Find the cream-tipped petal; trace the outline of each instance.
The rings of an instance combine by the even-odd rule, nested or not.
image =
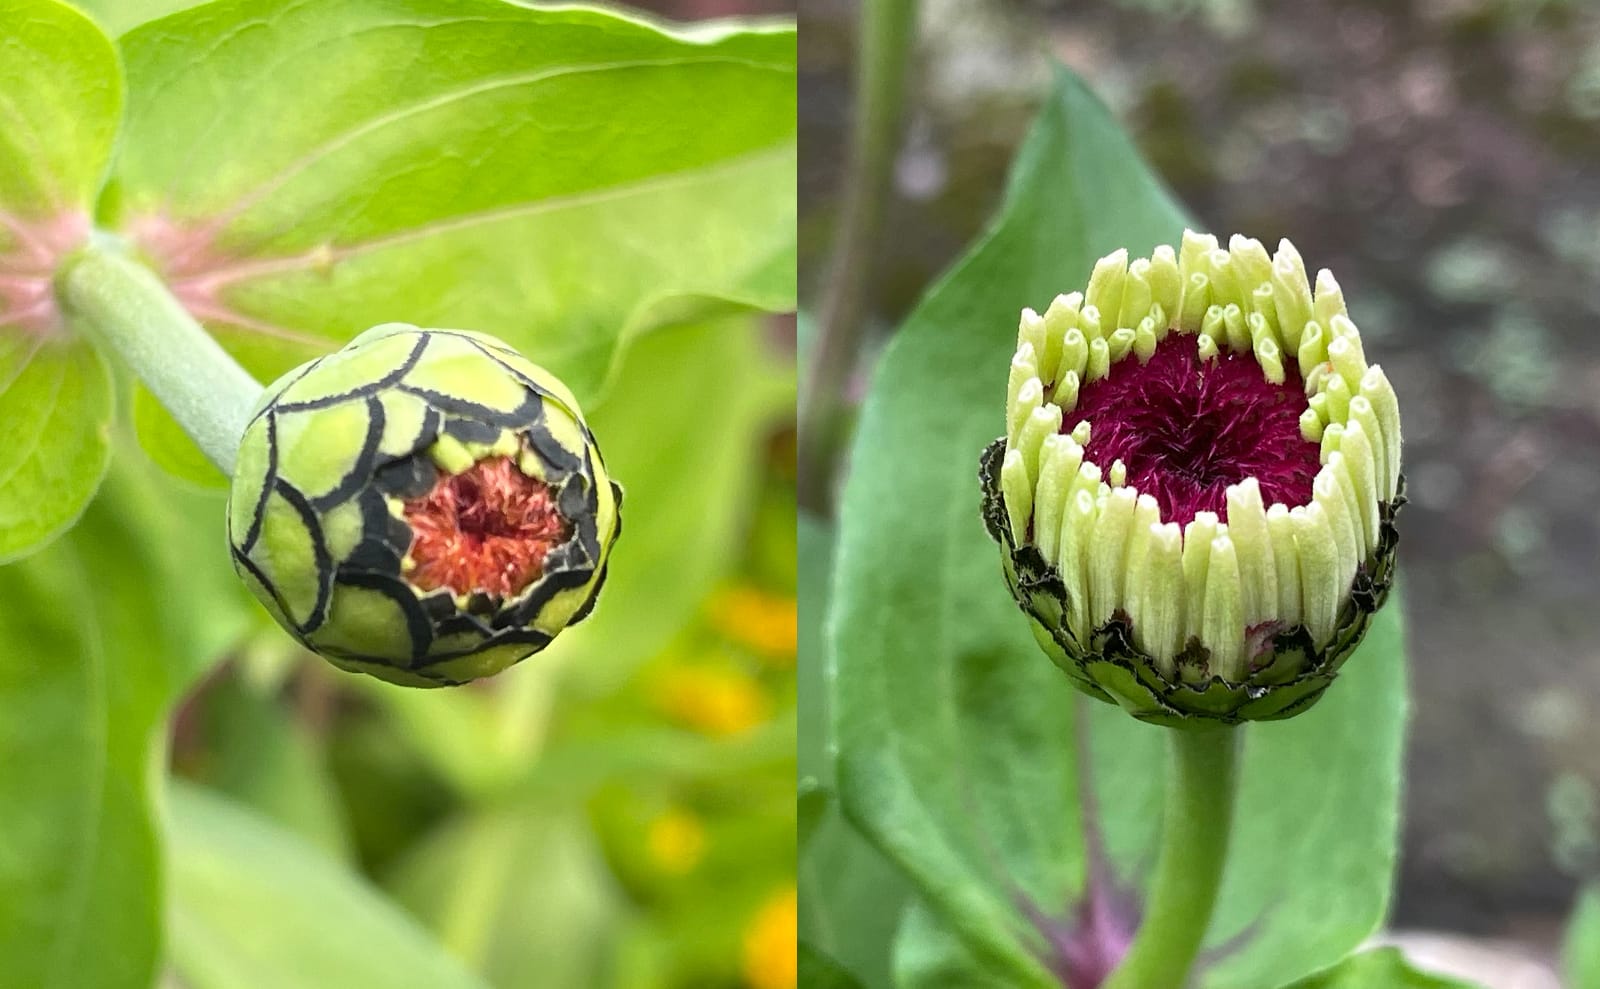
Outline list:
[[[1217,358],[1220,352],[1217,340],[1208,334],[1202,333],[1197,339],[1198,355],[1202,361],[1208,361]]]
[[[1148,362],[1154,354],[1158,344],[1157,325],[1155,320],[1147,315],[1139,324],[1136,329],[1132,347],[1134,353],[1141,364]]]
[[[1101,311],[1093,305],[1086,305],[1080,310],[1078,325],[1084,336],[1090,343],[1102,337],[1109,331],[1104,325]]]
[[[1136,327],[1139,321],[1146,316],[1155,300],[1154,292],[1149,282],[1150,262],[1146,259],[1141,258],[1133,261],[1129,266],[1117,322],[1118,327]]]
[[[1094,306],[1109,323],[1109,329],[1116,329],[1115,322],[1121,310],[1121,304],[1124,293],[1124,285],[1127,279],[1128,253],[1126,249],[1119,249],[1097,261],[1091,274],[1085,294],[1087,303]]]
[[[1060,359],[1057,369],[1056,378],[1058,383],[1067,373],[1075,373],[1081,381],[1085,373],[1089,349],[1087,340],[1081,329],[1075,327],[1065,332]]]
[[[1097,337],[1090,341],[1086,380],[1085,384],[1099,380],[1108,375],[1110,366],[1110,347],[1106,339]]]
[[[1243,309],[1238,304],[1230,303],[1223,309],[1223,321],[1227,346],[1230,351],[1236,353],[1248,352],[1250,348],[1250,336]],[[1224,341],[1220,338],[1215,338],[1220,345]]]
[[[1198,512],[1184,529],[1182,561],[1184,577],[1186,625],[1189,634],[1199,635],[1199,619],[1203,612],[1206,577],[1210,556],[1210,544],[1219,532],[1218,516],[1212,512]]]
[[[1336,626],[1340,594],[1338,585],[1339,553],[1332,526],[1323,508],[1314,502],[1309,505],[1294,508],[1290,513],[1300,570],[1304,620],[1315,642],[1326,642]]]
[[[1047,330],[1043,318],[1031,308],[1024,308],[1021,313],[1018,336],[1018,348],[1019,352],[1024,346],[1031,346],[1037,365],[1039,356],[1045,353]],[[1048,372],[1048,365],[1043,368]]]
[[[1297,250],[1288,240],[1281,240],[1273,261],[1271,281],[1280,330],[1286,348],[1298,350],[1305,324],[1314,317],[1313,299],[1304,262]]]
[[[1021,430],[1034,411],[1042,407],[1044,403],[1044,394],[1043,387],[1038,378],[1034,377],[1027,380],[1020,387],[1016,398],[1010,405],[1008,423],[1008,444],[1014,447]]]
[[[1271,284],[1263,283],[1252,292],[1249,309],[1246,314],[1247,325],[1259,318],[1277,343],[1281,338],[1278,323],[1278,316],[1275,306]],[[1256,332],[1252,327],[1251,332],[1252,339],[1256,336]]]
[[[1090,541],[1095,528],[1097,509],[1096,500],[1087,490],[1077,489],[1066,503],[1060,538],[1058,542],[1059,560],[1059,572],[1067,593],[1071,629],[1076,629],[1079,639],[1087,639],[1089,597],[1088,568]]]
[[[1341,480],[1341,474],[1347,479],[1347,472],[1343,467],[1343,455],[1336,451],[1313,482],[1313,503],[1320,506],[1328,519],[1337,550],[1335,583],[1341,590],[1341,595],[1348,590],[1361,558],[1359,549],[1360,531],[1357,511],[1348,496],[1346,484]]]
[[[1182,279],[1175,251],[1168,245],[1161,245],[1156,248],[1151,258],[1148,279],[1155,305],[1160,305],[1166,313],[1178,313],[1182,290]]]
[[[1389,474],[1388,446],[1389,440],[1377,419],[1372,402],[1364,395],[1357,395],[1351,399],[1349,420],[1347,426],[1359,424],[1372,448],[1373,462],[1373,482],[1377,498],[1381,503],[1392,500],[1396,484],[1394,479]]]
[[[1163,676],[1174,677],[1176,655],[1182,646],[1184,622],[1184,579],[1182,558],[1183,544],[1182,532],[1177,523],[1169,523],[1153,525],[1147,545],[1143,585],[1134,625],[1136,639],[1154,659]]]
[[[1308,408],[1301,413],[1300,420],[1300,429],[1302,437],[1310,442],[1320,442],[1325,430],[1325,424],[1321,418],[1314,409]]]
[[[1075,409],[1080,388],[1080,379],[1077,371],[1067,371],[1058,381],[1052,393],[1051,401],[1065,412],[1069,412]]]
[[[1211,673],[1231,682],[1242,679],[1244,671],[1244,638],[1245,627],[1239,567],[1234,543],[1230,535],[1224,533],[1216,536],[1210,543],[1203,612],[1200,627],[1201,638],[1211,651]]]
[[[1181,239],[1178,254],[1180,273],[1186,279],[1195,272],[1209,273],[1209,255],[1219,247],[1218,239],[1214,235],[1186,229]]]
[[[1120,361],[1130,353],[1136,338],[1136,332],[1133,328],[1124,327],[1118,329],[1107,338],[1109,364],[1114,364]]]
[[[1182,332],[1192,334],[1199,332],[1207,312],[1211,307],[1211,293],[1209,276],[1203,272],[1192,272],[1184,282],[1184,290],[1178,310],[1177,328]]]
[[[1030,343],[1023,343],[1013,357],[1008,377],[1007,392],[1007,411],[1015,408],[1023,386],[1028,380],[1040,377],[1034,349]]]
[[[1077,465],[1068,466],[1072,451],[1076,446],[1068,435],[1054,434],[1046,438],[1041,448],[1039,474],[1033,500],[1033,541],[1047,561],[1054,562],[1057,558],[1062,517]]]
[[[1340,446],[1340,451],[1348,468],[1362,525],[1363,543],[1362,555],[1364,559],[1377,548],[1380,536],[1379,494],[1376,454],[1365,426],[1360,420],[1353,418],[1346,423]]]
[[[1098,501],[1099,514],[1089,542],[1089,568],[1090,628],[1098,628],[1109,620],[1117,609],[1124,606],[1124,579],[1126,571],[1126,551],[1137,498],[1134,490],[1125,487],[1113,489],[1108,496]]]
[[[1149,494],[1137,494],[1135,502],[1123,566],[1124,574],[1124,592],[1121,605],[1136,625],[1139,619],[1138,606],[1142,599],[1142,589],[1146,586],[1149,544],[1152,537],[1152,530],[1160,525],[1160,509],[1155,499]]]
[[[1277,606],[1274,617],[1289,627],[1299,624],[1303,618],[1300,566],[1294,540],[1296,531],[1288,509],[1283,503],[1275,503],[1265,512],[1275,567],[1275,589],[1277,593]]]
[[[1039,477],[1042,445],[1045,439],[1060,434],[1062,415],[1061,408],[1053,404],[1046,404],[1032,411],[1028,419],[1023,425],[1014,448],[1019,450],[1023,455],[1029,477],[1036,481]]]
[[[1345,428],[1343,423],[1335,422],[1330,422],[1325,429],[1320,444],[1319,456],[1322,463],[1326,465],[1334,453],[1338,451],[1341,445]]]
[[[1265,510],[1257,478],[1251,477],[1226,489],[1228,531],[1235,545],[1241,579],[1244,621],[1251,625],[1272,618],[1277,609],[1276,564],[1272,551]]]
[[[1343,378],[1353,391],[1359,391],[1360,383],[1366,372],[1367,366],[1359,337],[1354,334],[1354,326],[1342,317],[1335,317],[1330,323],[1334,336],[1328,346],[1329,360],[1335,371]]]
[[[1327,359],[1326,344],[1327,340],[1326,332],[1320,322],[1312,321],[1306,324],[1297,351],[1297,359],[1300,373],[1303,379],[1308,379],[1314,369],[1325,363]]]
[[[1033,506],[1033,488],[1021,452],[1013,449],[1006,453],[1002,464],[1000,476],[1001,489],[1014,540],[1019,546],[1025,542]]]
[[[1228,251],[1243,283],[1249,285],[1258,285],[1269,281],[1272,274],[1272,259],[1261,242],[1257,239],[1235,234],[1229,238]]]
[[[1401,460],[1402,436],[1397,397],[1382,368],[1374,364],[1363,378],[1358,392],[1370,402],[1382,436],[1386,463],[1385,480],[1387,488],[1387,498],[1392,499],[1397,491]]]
[[[1329,323],[1334,316],[1349,316],[1340,287],[1329,269],[1319,269],[1316,279],[1313,308],[1317,320],[1325,325]]]
[[[1349,402],[1353,391],[1342,376],[1336,375],[1329,378],[1323,392],[1327,397],[1327,411],[1330,422],[1344,422],[1348,417]]]
[[[1220,305],[1213,305],[1207,309],[1202,318],[1197,336],[1210,338],[1214,341],[1226,338],[1226,328],[1224,322],[1224,307]]]
[[[1253,313],[1250,317],[1252,346],[1255,358],[1265,377],[1270,383],[1282,385],[1287,380],[1278,343],[1265,324],[1265,320],[1259,314]]]

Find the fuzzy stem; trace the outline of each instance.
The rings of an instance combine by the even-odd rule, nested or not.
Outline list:
[[[185,309],[155,274],[110,243],[97,241],[63,264],[55,283],[63,311],[100,344],[118,354],[170,412],[208,458],[231,477],[239,443],[263,387],[229,355]]]
[[[1226,855],[1233,811],[1238,741],[1233,728],[1212,729],[1168,729],[1171,751],[1160,853],[1143,920],[1127,955],[1106,984],[1104,989],[1178,989],[1185,985],[1209,924],[1216,901]]]
[[[899,144],[906,74],[916,30],[917,0],[866,0],[861,18],[854,129],[845,176],[844,199],[832,258],[822,289],[817,336],[802,385],[798,411],[799,494],[802,505],[825,515],[831,502],[835,454],[839,445],[846,383],[858,360],[866,319],[867,297],[895,155]]]

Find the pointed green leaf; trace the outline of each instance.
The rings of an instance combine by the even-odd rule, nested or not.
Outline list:
[[[1120,246],[1139,254],[1177,239],[1185,220],[1104,109],[1080,84],[1063,72],[1015,166],[1007,199],[991,231],[928,296],[886,351],[865,405],[843,500],[830,648],[835,660],[839,788],[848,816],[915,881],[931,915],[990,980],[1011,985],[1057,986],[1049,929],[1066,923],[1083,885],[1086,858],[1079,791],[1092,778],[1103,836],[1119,881],[1134,886],[1152,862],[1163,768],[1161,731],[1079,695],[1039,650],[1002,582],[998,552],[978,520],[977,458],[1002,427],[996,409],[1014,344],[1017,312],[1083,285],[1096,258]],[[1404,704],[1399,602],[1383,611],[1366,643],[1319,706],[1293,720],[1247,728],[1235,838],[1210,943],[1224,954],[1200,984],[1214,989],[1279,986],[1338,961],[1374,929],[1386,907],[1396,839],[1400,743]]]
[[[53,299],[52,275],[61,256],[81,244],[88,231],[90,207],[102,183],[121,113],[121,72],[113,45],[87,17],[56,0],[0,0],[0,452],[0,563],[28,554],[72,525],[95,492],[109,460],[108,430],[112,415],[112,386],[106,367],[94,350],[64,327]]]
[[[593,401],[627,340],[646,329],[734,308],[785,310],[794,305],[795,39],[793,29],[707,26],[673,32],[615,12],[573,7],[534,9],[498,0],[309,0],[222,0],[135,29],[122,39],[131,92],[114,221],[141,245],[184,302],[258,377],[269,378],[377,323],[393,320],[494,332],[564,378],[582,401]]]

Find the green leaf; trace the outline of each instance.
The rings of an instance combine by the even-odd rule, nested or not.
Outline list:
[[[363,880],[291,835],[222,798],[192,784],[174,783],[170,790],[171,891],[168,922],[170,960],[184,984],[195,989],[326,989],[331,986],[382,986],[388,989],[486,989],[485,985],[442,951],[416,923],[388,902]]]
[[[113,36],[119,35],[136,26],[172,13],[199,5],[206,0],[73,0],[74,5],[91,15]]]
[[[186,305],[257,375],[268,379],[375,324],[391,320],[494,332],[565,379],[583,402],[592,404],[627,340],[647,329],[737,308],[787,310],[794,300],[795,38],[792,28],[699,27],[676,33],[613,12],[577,7],[533,9],[497,0],[310,0],[222,0],[137,28],[123,39],[131,95],[113,219],[143,247]]]
[[[519,805],[488,812],[438,831],[403,862],[390,884],[397,898],[430,926],[453,954],[465,960],[498,989],[580,989],[603,984],[619,902],[587,824],[579,813]]]
[[[1563,963],[1570,989],[1600,989],[1600,887],[1590,886],[1580,893],[1570,920],[1563,948]]]
[[[87,236],[89,209],[104,176],[121,113],[121,73],[114,47],[88,18],[55,0],[0,0],[0,259],[0,452],[0,563],[27,555],[72,525],[96,491],[109,461],[108,431],[112,415],[112,385],[105,365],[90,345],[66,332],[54,302],[52,279],[57,261]]]
[[[0,984],[35,987],[145,987],[152,979],[160,940],[159,845],[152,822],[149,782],[163,746],[157,727],[170,700],[248,622],[245,598],[231,572],[220,537],[222,506],[218,500],[186,493],[143,472],[126,467],[113,472],[100,496],[73,533],[27,561],[0,568],[0,707],[13,714],[0,722],[0,760],[9,768],[0,777],[0,900]]]
[[[848,817],[915,881],[932,915],[992,983],[1053,987],[1050,942],[1021,902],[1064,924],[1083,887],[1086,857],[1079,792],[1088,773],[1100,807],[1098,826],[1119,881],[1131,885],[1150,866],[1159,819],[1164,729],[1138,724],[1113,707],[1082,698],[1038,649],[1002,582],[997,554],[978,518],[977,454],[1003,427],[995,409],[1014,344],[1017,311],[1084,284],[1095,259],[1121,246],[1137,254],[1178,238],[1185,219],[1093,96],[1064,71],[1018,159],[1004,206],[991,231],[921,305],[883,356],[863,412],[843,501],[830,649],[835,660],[839,789]],[[1296,720],[1247,728],[1236,829],[1219,912],[1207,942],[1226,953],[1200,984],[1217,989],[1283,985],[1340,959],[1374,929],[1386,907],[1396,839],[1400,745],[1404,706],[1400,605],[1393,601],[1326,700]]]
[[[1293,989],[1404,989],[1474,989],[1473,985],[1453,979],[1421,972],[1409,965],[1398,948],[1380,948],[1350,957],[1330,970],[1294,984]]]
[[[799,717],[799,775],[804,793],[799,804],[804,827],[798,870],[800,893],[799,938],[802,947],[835,978],[846,978],[866,989],[887,989],[890,982],[890,951],[903,908],[909,899],[906,879],[843,818],[834,795],[827,734],[829,700],[822,619],[827,611],[827,593],[832,571],[832,537],[825,525],[805,513],[799,518]]]

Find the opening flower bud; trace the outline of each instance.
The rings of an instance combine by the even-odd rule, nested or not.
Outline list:
[[[456,685],[498,672],[547,646],[562,629],[588,615],[604,580],[609,549],[620,530],[621,489],[610,478],[573,396],[560,381],[488,334],[390,324],[367,331],[338,352],[291,371],[271,386],[242,439],[228,507],[228,532],[236,570],[279,623],[301,642],[342,668],[410,686]]]
[[[1042,316],[1025,309],[1007,383],[1006,434],[985,450],[980,470],[986,526],[1001,547],[1004,572],[1042,647],[1080,688],[1147,721],[1172,725],[1282,718],[1314,704],[1361,639],[1394,580],[1395,514],[1404,501],[1398,403],[1382,368],[1370,366],[1337,284],[1325,269],[1311,284],[1298,252],[1285,240],[1273,256],[1256,240],[1235,236],[1224,250],[1213,236],[1186,232],[1181,245],[1129,263],[1125,250],[1100,259],[1084,292],[1059,297]]]

